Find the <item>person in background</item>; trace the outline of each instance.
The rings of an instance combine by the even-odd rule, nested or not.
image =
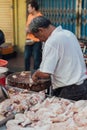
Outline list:
[[[5,36],[4,32],[0,29],[0,48],[2,45],[3,44],[5,43]],[[0,51],[0,58],[2,58],[1,49]]]
[[[25,71],[29,71],[30,69],[30,62],[31,56],[33,56],[34,62],[34,70],[38,69],[41,61],[41,49],[42,45],[39,39],[34,36],[33,34],[28,32],[28,26],[33,18],[38,17],[36,16],[41,16],[42,15],[40,11],[39,12],[39,7],[38,3],[34,0],[32,0],[28,2],[28,13],[29,13],[26,24],[26,39],[25,48],[24,55],[25,67]]]
[[[5,41],[5,37],[4,33],[0,28],[0,45],[2,45]]]
[[[87,83],[86,66],[84,60],[82,51],[80,47],[79,42],[75,35],[70,31],[64,29],[60,26],[56,27],[51,24],[50,20],[46,19],[44,16],[40,16],[38,17],[33,19],[30,24],[29,26],[29,30],[34,36],[38,38],[43,42],[44,42],[44,46],[42,56],[42,61],[40,65],[40,67],[32,76],[33,81],[37,81],[39,77],[40,78],[47,78],[51,77],[52,87],[53,96],[74,100],[87,99]]]

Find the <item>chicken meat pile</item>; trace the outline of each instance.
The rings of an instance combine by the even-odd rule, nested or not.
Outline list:
[[[53,97],[49,98],[48,96],[43,102],[39,102],[31,107],[29,107],[31,108],[23,113],[19,113],[15,115],[15,119],[11,120],[9,120],[6,124],[7,130],[86,130],[87,128],[87,101],[83,100],[82,100],[75,102],[65,99]]]
[[[39,94],[33,92],[29,92],[28,90],[19,91],[15,91],[15,89],[11,89],[10,91],[9,89],[9,95],[11,97],[7,99],[0,103],[0,115],[7,117],[8,116],[12,114],[21,113],[19,112],[23,113],[28,110],[30,109],[30,107],[38,103],[41,103],[45,98],[45,93],[42,91],[38,93]]]

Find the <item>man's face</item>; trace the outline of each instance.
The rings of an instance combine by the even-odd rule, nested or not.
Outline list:
[[[31,5],[32,4],[28,4],[28,11],[29,13],[33,13],[34,9]]]
[[[41,41],[44,42],[47,40],[46,35],[44,29],[41,29],[40,31],[40,28],[38,32],[33,34],[33,35]]]

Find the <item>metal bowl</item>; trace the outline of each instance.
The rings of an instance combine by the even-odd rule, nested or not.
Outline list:
[[[49,88],[51,84],[51,80],[49,79],[39,79],[38,82],[33,82],[32,86],[31,84],[30,86],[29,75],[32,73],[29,71],[24,71],[22,72],[16,72],[7,76],[7,83],[9,86],[16,87],[24,89],[27,89],[31,91],[36,91],[36,92],[44,90]]]

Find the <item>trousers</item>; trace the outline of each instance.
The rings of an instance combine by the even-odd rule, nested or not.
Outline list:
[[[31,56],[33,56],[34,62],[34,68],[32,69],[37,70],[38,69],[41,61],[42,49],[41,51],[42,46],[42,43],[40,42],[36,42],[32,45],[25,45],[24,59],[25,65],[25,71],[29,71],[30,69],[30,62]]]
[[[68,99],[77,101],[78,100],[87,100],[87,79],[85,80],[84,81],[82,84],[78,85],[75,84],[63,87],[55,89],[52,91],[52,95],[55,96]]]

